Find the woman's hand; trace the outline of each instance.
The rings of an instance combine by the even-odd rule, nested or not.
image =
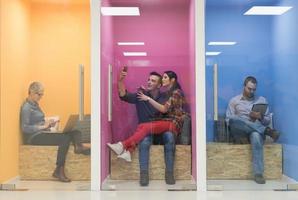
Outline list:
[[[137,98],[141,101],[149,101],[150,99],[150,97],[144,94],[144,93],[140,91],[138,92],[137,93]]]
[[[45,125],[42,125],[41,129],[44,129],[42,130],[47,129],[48,129],[55,126],[57,122],[59,122],[59,120],[57,121],[58,120],[51,119],[50,120],[46,120],[44,124]]]
[[[50,124],[50,128],[51,127],[57,126],[56,125],[59,121],[60,120],[51,119],[49,120]]]
[[[40,129],[43,130],[49,129],[51,127],[51,123],[50,120],[46,120],[44,124],[42,125],[41,125]]]

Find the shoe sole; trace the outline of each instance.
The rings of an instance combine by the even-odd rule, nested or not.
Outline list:
[[[52,174],[52,177],[57,178],[59,178],[59,176],[54,174]]]
[[[70,178],[69,180],[65,180],[61,179],[60,178],[58,175],[52,174],[52,178],[53,177],[58,179],[58,181],[66,183],[71,182]]]
[[[131,154],[129,153],[127,154],[130,156],[126,157],[122,157],[121,155],[123,154],[117,156],[117,158],[120,158],[128,162],[132,162],[131,158]]]
[[[177,183],[173,182],[173,183],[166,182],[167,185],[175,185]]]
[[[132,159],[128,160],[122,157],[118,156],[116,157],[124,160],[127,162],[132,162],[132,160],[130,160]]]
[[[254,181],[258,184],[265,184],[267,182],[260,182]]]

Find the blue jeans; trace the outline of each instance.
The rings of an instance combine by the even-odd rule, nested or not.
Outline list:
[[[262,125],[259,121],[254,122],[239,118],[235,117],[234,117],[229,120],[229,124],[231,132],[231,134],[235,137],[239,136],[240,137],[249,137],[252,149],[253,169],[254,174],[263,174],[264,170],[263,152],[264,132],[266,128],[266,127]]]
[[[168,131],[162,134],[162,138],[164,145],[164,156],[166,168],[167,171],[174,171],[174,167],[175,149],[175,137],[173,133]],[[149,159],[150,147],[153,141],[153,139],[154,135],[147,135],[139,144],[139,159],[140,171],[148,171],[149,167]]]

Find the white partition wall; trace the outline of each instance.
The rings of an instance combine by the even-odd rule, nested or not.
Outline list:
[[[207,186],[206,179],[206,121],[206,105],[205,98],[206,100],[205,85],[205,1],[197,0],[195,3],[195,39],[196,43],[195,48],[195,63],[196,89],[196,93],[195,97],[196,101],[196,152],[197,182],[197,191],[206,191]]]
[[[100,137],[100,123],[101,119],[100,115],[101,111],[100,104],[101,106],[100,89],[100,30],[100,0],[91,0],[91,9],[90,7],[91,13],[91,144],[92,148],[91,155],[91,190],[99,191],[101,187],[101,182],[100,147],[101,142]]]

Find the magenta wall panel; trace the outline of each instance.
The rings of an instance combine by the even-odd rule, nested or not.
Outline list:
[[[184,92],[189,105],[192,118],[193,143],[192,144],[195,149],[195,77],[194,20],[194,3],[190,0],[162,0],[154,3],[145,1],[141,3],[135,0],[123,1],[110,0],[110,1],[103,1],[106,7],[108,2],[113,6],[139,6],[140,10],[141,16],[111,17],[101,17],[102,21],[102,53],[101,57],[102,61],[101,72],[102,76],[102,144],[101,148],[102,154],[102,181],[108,173],[108,153],[106,145],[107,142],[117,142],[126,138],[135,130],[138,121],[136,113],[135,106],[121,101],[118,96],[117,85],[118,74],[123,65],[128,65],[128,74],[125,82],[128,90],[132,92],[136,91],[136,88],[142,85],[146,86],[148,76],[151,71],[156,71],[162,74],[164,71],[171,70],[176,72],[180,83]],[[107,64],[113,63],[113,114],[111,123],[107,123]],[[126,57],[122,55],[124,51],[132,52],[145,51],[148,56],[140,57]],[[118,46],[116,42],[144,42],[145,46]],[[193,174],[196,172],[195,159],[196,154],[193,150]]]
[[[195,62],[195,2],[191,0],[190,4],[189,17],[189,48],[190,54],[189,59],[190,65],[189,63],[190,68],[189,73],[190,92],[189,94],[191,114],[192,124],[192,174],[195,181],[197,176],[196,171],[196,128],[195,123],[196,119],[195,114],[196,107],[195,88],[196,77],[195,76],[195,67],[196,69]],[[206,133],[199,132],[200,130],[199,131],[198,129],[198,134],[204,134]]]
[[[190,95],[194,85],[190,81],[190,76],[194,75],[190,65],[190,49],[189,4],[185,3],[179,7],[170,7],[168,4],[164,6],[143,6],[140,8],[141,16],[137,17],[114,17],[114,38],[115,66],[114,71],[119,71],[123,65],[129,65],[129,73],[126,81],[129,91],[135,91],[138,86],[146,84],[147,76],[151,71],[155,71],[162,73],[167,70],[172,70],[177,73],[178,79],[182,86],[188,101],[190,101]],[[113,111],[120,114],[113,121],[113,140],[116,141],[126,138],[136,127],[137,121],[135,109],[133,105],[128,105],[120,101],[115,90],[114,95]],[[144,51],[149,55],[145,57],[123,57],[123,51]],[[125,42],[130,41],[145,42],[145,46],[117,46],[116,42]],[[117,74],[114,78],[117,79]],[[115,82],[115,88],[117,83]]]

